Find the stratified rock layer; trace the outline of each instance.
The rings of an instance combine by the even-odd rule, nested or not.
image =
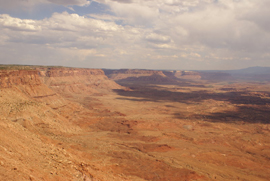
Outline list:
[[[68,93],[85,94],[102,93],[110,91],[114,89],[123,89],[123,87],[117,84],[113,81],[108,79],[108,77],[104,74],[103,70],[97,69],[90,69],[70,68],[45,68],[41,69],[37,69],[40,71],[40,75],[46,85],[51,88],[55,91],[61,93]]]

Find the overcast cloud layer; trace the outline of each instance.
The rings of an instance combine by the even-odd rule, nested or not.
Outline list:
[[[97,68],[135,68],[168,69],[236,69],[254,66],[270,66],[270,19],[270,0],[146,0],[97,0],[93,1],[81,0],[0,0],[0,63],[12,64],[58,65]],[[24,19],[26,15],[31,18]]]

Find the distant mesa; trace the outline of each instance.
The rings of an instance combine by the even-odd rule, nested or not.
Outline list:
[[[109,78],[115,81],[132,81],[149,82],[170,83],[175,83],[179,81],[188,80],[219,80],[217,81],[223,80],[227,80],[231,79],[231,75],[229,73],[217,72],[209,72],[191,71],[187,71],[179,70],[171,71],[151,70],[129,69],[112,70],[104,69],[104,71],[108,78]]]
[[[172,75],[177,78],[184,79],[188,79],[197,80],[201,79],[201,77],[200,73],[193,71],[172,71],[164,73],[167,74],[169,77],[170,72],[171,74]]]

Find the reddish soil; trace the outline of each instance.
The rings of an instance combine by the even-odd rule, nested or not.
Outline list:
[[[164,74],[160,71],[111,71],[112,77],[117,78],[117,83],[105,76],[104,72],[100,70],[65,68],[45,68],[34,70],[1,70],[0,75],[0,107],[0,180],[34,180],[111,181],[141,181],[145,180],[162,181],[201,181],[212,180],[229,181],[233,180],[254,181],[267,181],[270,177],[270,127],[269,123],[270,111],[270,82],[211,81],[199,80],[198,74],[186,73],[186,80],[177,78],[172,74]]]

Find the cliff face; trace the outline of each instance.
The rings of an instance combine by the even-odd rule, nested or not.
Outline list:
[[[150,70],[129,69],[128,69],[124,69],[120,70],[104,70],[106,75],[111,79],[113,80],[122,81],[136,81],[157,82],[174,82],[174,80],[166,76],[162,71]]]
[[[144,77],[148,76],[157,75],[164,77],[166,77],[163,73],[162,71],[148,70],[130,69],[122,69],[120,70],[104,70],[105,74],[111,79],[113,80],[117,80],[126,79],[132,77],[138,78],[139,77]]]
[[[12,121],[21,120],[27,120],[19,123],[26,124],[26,121],[32,125],[42,123],[46,123],[50,127],[59,127],[59,130],[64,130],[61,128],[65,128],[61,124],[61,122],[68,122],[60,113],[61,112],[68,112],[67,109],[71,114],[73,109],[78,109],[79,106],[75,104],[71,104],[66,100],[55,92],[42,83],[37,70],[2,70],[0,73],[0,89],[1,87],[0,102],[1,107],[0,114],[1,114],[0,118],[7,119]],[[54,122],[56,119],[59,121]],[[39,115],[43,115],[42,117]]]
[[[84,94],[102,93],[110,91],[114,89],[122,89],[123,87],[117,84],[113,81],[108,79],[102,70],[98,69],[90,69],[70,68],[45,68],[41,69],[38,69],[40,73],[41,78],[46,85],[55,91],[59,93],[67,95],[68,94]]]
[[[181,79],[194,80],[201,80],[218,81],[231,80],[232,78],[232,77],[229,73],[217,72],[208,72],[190,71],[168,71],[163,73],[165,73],[168,77]]]
[[[82,129],[75,123],[84,120],[91,125],[91,112],[78,103],[72,102],[64,98],[53,90],[43,83],[43,78],[49,79],[52,77],[39,77],[44,73],[37,70],[2,70],[0,73],[0,161],[0,180],[54,180],[56,181],[72,179],[83,180],[91,178],[88,171],[78,170],[83,159],[78,158],[77,154],[68,153],[61,145],[56,144],[62,141],[56,139],[64,135],[69,135],[81,133]],[[71,75],[67,78],[74,77],[74,73],[78,74],[89,75],[102,74],[102,71],[72,72],[63,72],[61,75],[56,72],[44,72],[51,76],[62,76]]]
[[[40,71],[40,75],[48,77],[59,77],[76,76],[87,76],[100,75],[104,75],[104,72],[102,70],[98,69],[85,69],[67,68],[53,68],[47,69],[45,68],[41,69],[42,68],[38,69]]]
[[[0,87],[3,88],[9,88],[13,86],[20,85],[40,85],[41,83],[41,81],[39,77],[38,71],[34,70],[3,70],[1,71],[0,72]]]
[[[197,80],[201,79],[201,75],[197,72],[191,71],[175,71],[174,74],[175,77],[183,79],[192,79]]]

